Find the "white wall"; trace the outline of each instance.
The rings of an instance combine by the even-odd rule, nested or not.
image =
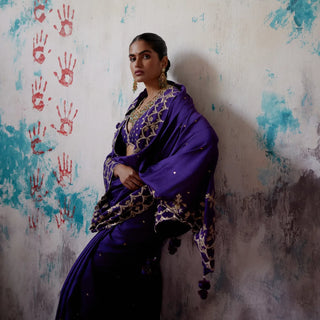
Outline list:
[[[102,164],[110,148],[115,125],[123,116],[130,102],[134,98],[128,60],[128,45],[134,36],[143,32],[156,32],[166,40],[172,65],[168,78],[185,84],[199,111],[207,118],[218,133],[220,154],[216,177],[217,199],[217,215],[216,272],[209,276],[213,287],[207,300],[201,301],[197,294],[197,282],[201,275],[200,257],[192,242],[190,233],[184,236],[182,248],[173,257],[163,252],[164,290],[163,319],[318,319],[320,311],[319,273],[320,177],[320,92],[317,88],[320,81],[320,2],[304,0],[292,1],[217,0],[133,1],[112,0],[104,1],[0,0],[1,71],[0,76],[0,137],[1,141],[0,164],[0,245],[1,319],[52,319],[57,305],[59,291],[70,266],[91,236],[88,229],[94,205],[103,192]],[[64,86],[58,81],[61,77],[58,57],[62,58],[63,68],[65,51],[68,65],[71,52],[71,68],[76,58],[72,85]],[[57,9],[63,18],[63,3],[70,7],[69,18],[73,24],[72,33],[64,37],[59,34],[60,22]],[[66,125],[62,135],[57,108],[58,104],[62,117],[64,99],[68,110],[72,102],[73,127]],[[42,112],[32,105],[32,85],[39,87],[40,75],[42,79],[40,91],[44,105]],[[43,51],[45,60],[41,64],[33,58],[33,45],[44,44],[45,35],[48,35]],[[63,180],[59,173],[59,159],[61,168],[71,172]],[[42,140],[32,148],[29,130],[33,141],[37,137]],[[35,184],[40,186],[33,195],[31,186]],[[33,10],[39,5],[45,5],[44,10]]]

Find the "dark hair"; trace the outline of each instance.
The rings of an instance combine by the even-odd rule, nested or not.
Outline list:
[[[142,40],[148,43],[153,50],[158,54],[160,60],[165,56],[167,56],[167,47],[165,42],[159,35],[152,33],[142,33],[144,34],[137,35],[131,42],[129,47],[135,42],[141,40]],[[170,62],[168,59],[168,63],[165,72],[166,74],[170,67]]]

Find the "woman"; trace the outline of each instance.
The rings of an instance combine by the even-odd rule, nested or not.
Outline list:
[[[213,177],[218,155],[217,144],[219,140],[208,122],[195,110],[192,100],[183,86],[166,80],[166,74],[170,66],[165,42],[157,34],[145,33],[134,38],[129,48],[130,67],[134,80],[134,91],[138,82],[144,82],[145,89],[130,106],[123,121],[117,125],[112,151],[107,157],[104,166],[104,179],[106,192],[96,206],[90,230],[97,233],[78,258],[71,270],[62,289],[56,319],[124,319],[137,317],[139,319],[159,319],[161,304],[161,276],[159,264],[162,246],[165,239],[178,236],[192,229],[195,240],[201,253],[205,274],[213,270],[214,219],[213,214]],[[175,242],[171,242],[170,251],[175,252]]]

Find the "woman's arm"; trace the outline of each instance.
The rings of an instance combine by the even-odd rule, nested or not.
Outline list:
[[[123,185],[130,190],[134,191],[135,190],[139,189],[141,187],[145,184],[141,179],[138,173],[132,168],[123,164],[117,164],[114,168],[113,172],[115,177],[119,177],[120,180]]]

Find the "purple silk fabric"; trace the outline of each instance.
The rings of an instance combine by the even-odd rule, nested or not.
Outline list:
[[[129,134],[129,142],[135,145],[134,154],[129,156],[125,156],[125,142],[128,138],[124,132],[130,114],[139,103],[146,95],[146,91],[142,92],[130,107],[123,122],[118,124],[114,139],[112,152],[108,156],[104,165],[104,178],[106,193],[96,206],[92,221],[91,230],[94,232],[111,227],[151,208],[155,208],[155,229],[167,236],[179,234],[175,228],[180,228],[184,230],[191,228],[194,234],[194,239],[200,249],[205,274],[214,270],[214,208],[213,204],[214,192],[214,185],[213,178],[218,156],[218,140],[217,135],[205,118],[195,110],[191,97],[187,94],[184,86],[169,82],[170,86],[158,98],[150,109],[135,124]],[[132,192],[119,184],[118,180],[113,175],[113,168],[120,163],[133,167],[138,173],[146,185],[136,191]],[[114,190],[115,186],[120,187],[115,194]]]

